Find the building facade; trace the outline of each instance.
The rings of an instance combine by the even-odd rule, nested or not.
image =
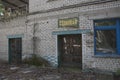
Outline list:
[[[18,51],[21,52],[21,53],[19,58],[25,58],[23,57],[34,53],[39,55],[44,58],[50,62],[52,66],[57,67],[78,67],[82,69],[91,68],[93,68],[105,70],[114,71],[120,68],[120,42],[119,44],[120,34],[120,1],[118,0],[65,0],[29,0],[29,13],[30,14],[25,17],[20,17],[10,21],[11,22],[1,22],[0,27],[1,27],[0,34],[1,32],[0,37],[1,35],[2,39],[0,39],[0,44],[3,46],[0,46],[1,55],[4,55],[4,57],[1,56],[1,59],[10,60],[8,61],[12,62],[12,57],[9,57],[12,55],[12,51],[15,51],[11,49],[12,43],[17,43],[15,44],[19,47]],[[4,28],[2,27],[5,26]],[[16,44],[19,43],[21,44]]]

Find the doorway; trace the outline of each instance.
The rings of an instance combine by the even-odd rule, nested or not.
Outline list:
[[[10,38],[9,41],[9,63],[12,64],[20,64],[22,61],[22,38]]]
[[[59,66],[62,67],[78,67],[82,69],[82,39],[81,34],[73,34],[71,35],[59,35],[58,38],[58,47],[59,61],[58,59],[59,63]]]

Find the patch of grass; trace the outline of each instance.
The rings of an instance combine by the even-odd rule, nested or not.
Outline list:
[[[76,67],[64,67],[62,68],[64,71],[73,72],[81,72],[82,70],[80,68]]]
[[[42,67],[46,67],[50,66],[49,62],[41,57],[35,54],[33,54],[32,57],[28,58],[25,58],[23,61],[23,63],[30,65],[38,66]]]
[[[115,74],[120,76],[120,68],[118,69],[117,70]]]

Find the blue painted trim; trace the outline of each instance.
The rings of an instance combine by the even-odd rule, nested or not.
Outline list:
[[[95,26],[95,22],[94,24],[94,50],[95,54],[94,52],[95,56],[100,57],[120,57],[120,41],[119,43],[120,39],[120,19],[118,18],[115,19],[110,19],[112,20],[116,20],[116,25],[114,26]],[[96,52],[96,31],[99,30],[116,30],[116,44],[117,52],[113,54],[109,53],[106,53]],[[94,21],[94,22],[104,21],[102,20],[96,20],[98,21]],[[109,20],[107,19],[106,19],[104,20]]]
[[[119,55],[120,53],[120,19],[117,19],[116,32],[117,36],[115,37],[117,38],[116,41],[117,51]]]
[[[94,55],[94,57],[95,57],[98,58],[96,57],[101,58],[120,58],[120,55]]]
[[[94,28],[94,55],[96,55],[96,32]]]
[[[96,22],[102,22],[107,20],[108,21],[112,21],[117,19],[119,18],[110,18],[106,19],[98,19],[93,21]]]
[[[24,37],[24,34],[18,34],[14,35],[8,35],[7,38],[19,38]]]
[[[96,44],[96,35],[95,24],[95,20],[93,24],[94,30],[94,55],[96,55],[96,46],[95,48]]]
[[[120,57],[120,55],[116,53],[106,53],[96,52],[96,55],[93,56],[98,57]]]
[[[86,29],[82,30],[74,30],[62,31],[54,31],[53,30],[52,35],[60,35],[73,34],[82,34],[91,32],[91,30],[89,29]]]

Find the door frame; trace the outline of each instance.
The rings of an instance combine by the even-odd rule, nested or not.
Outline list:
[[[24,34],[17,34],[15,35],[9,35],[7,36],[8,40],[8,61],[9,65],[11,62],[11,58],[10,45],[10,39],[21,38],[21,61],[22,59],[22,43],[23,45],[22,40],[24,36]]]
[[[61,35],[74,34],[81,34],[82,37],[81,38],[83,39],[83,34],[91,33],[91,29],[78,29],[76,30],[70,30],[58,31],[54,31],[53,30],[52,35],[56,35],[56,51],[58,63],[57,67],[60,67],[60,62],[61,64],[60,60],[59,55],[60,57],[59,53],[58,49],[59,51],[58,46],[58,36]],[[82,60],[82,69],[83,67],[83,58]],[[82,55],[83,53],[83,45],[82,46]],[[83,40],[82,40],[82,44],[83,44]]]

